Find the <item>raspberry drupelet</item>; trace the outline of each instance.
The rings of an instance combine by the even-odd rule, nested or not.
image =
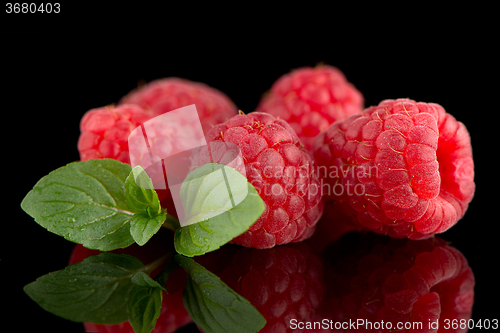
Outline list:
[[[128,136],[135,128],[152,118],[153,114],[135,105],[121,105],[119,106],[109,106],[92,109],[85,113],[80,122],[80,129],[81,133],[79,138],[77,147],[82,161],[86,161],[90,159],[112,158],[122,162],[130,164],[128,148]]]
[[[475,191],[473,158],[469,133],[463,124],[449,114],[438,104],[417,102],[407,99],[384,101],[344,120],[333,124],[314,140],[313,152],[324,181],[322,189],[326,199],[335,201],[345,214],[351,217],[355,225],[374,232],[397,238],[423,239],[451,228],[464,215]]]

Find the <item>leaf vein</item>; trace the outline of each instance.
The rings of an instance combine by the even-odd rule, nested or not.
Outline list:
[[[42,200],[39,202],[46,203],[63,203],[72,204],[76,206],[94,206],[106,208],[112,210],[113,210],[119,213],[123,213],[129,215],[134,215],[134,213],[114,207],[112,207],[100,204],[94,202],[94,204],[80,203],[76,203],[68,201],[58,200]],[[59,212],[52,215],[48,215],[46,216],[51,216],[66,212],[66,211],[62,212]],[[71,209],[74,207],[70,208]]]
[[[98,179],[90,174],[85,173],[82,171],[78,169],[78,173],[79,172],[83,175],[89,177],[93,179],[100,184],[103,189],[104,187],[104,189],[106,193],[111,199],[116,207],[117,206],[118,206],[115,199],[106,186]],[[107,170],[109,173],[109,170],[105,168],[103,169]],[[110,172],[110,173],[114,174],[111,172]]]

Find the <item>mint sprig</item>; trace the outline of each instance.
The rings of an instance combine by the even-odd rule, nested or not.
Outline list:
[[[176,251],[186,256],[200,255],[217,249],[248,229],[264,211],[264,203],[252,185],[237,171],[229,167],[212,163],[200,167],[190,173],[181,187],[181,196],[191,224],[181,227],[177,219],[163,210],[151,180],[141,167],[132,168],[127,164],[109,158],[71,163],[56,170],[39,180],[21,203],[21,207],[39,224],[50,231],[87,248],[108,251],[126,247],[135,242],[143,246],[162,226],[175,231],[174,243]],[[265,324],[264,318],[247,300],[233,291],[213,274],[189,258],[177,255],[173,261],[172,252],[146,266],[134,256],[104,252],[58,271],[47,274],[24,287],[24,291],[45,310],[72,321],[114,324],[128,320],[136,333],[148,333],[152,331],[160,314],[163,294],[166,289],[166,281],[179,264],[186,270],[188,276],[183,295],[186,308],[197,324],[206,332],[258,332]],[[153,279],[148,274],[168,259],[168,265]]]

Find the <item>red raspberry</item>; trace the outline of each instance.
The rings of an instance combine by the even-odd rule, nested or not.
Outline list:
[[[186,276],[184,270],[177,267],[167,281],[167,289],[170,294],[163,293],[163,297],[161,313],[157,321],[155,328],[151,333],[167,333],[174,332],[179,328],[193,322],[185,309],[182,298],[182,292]],[[145,264],[150,263],[159,258],[172,249],[172,235],[168,230],[162,229],[148,243],[141,247],[135,244],[123,249],[118,249],[110,252],[116,253],[129,254],[139,259]],[[113,325],[107,325],[83,322],[86,332],[105,333],[134,333],[132,326],[127,321],[122,323]],[[79,262],[91,255],[96,255],[101,251],[88,249],[79,244],[74,247],[70,257],[69,264]],[[153,277],[160,272],[164,265],[159,267],[150,274]],[[165,236],[167,234],[171,235],[167,240]]]
[[[344,120],[333,124],[314,140],[313,152],[325,181],[322,191],[338,202],[344,211],[357,225],[380,234],[385,234],[397,238],[422,239],[449,229],[463,216],[475,192],[474,167],[469,134],[464,126],[437,104],[416,102],[408,99],[399,99],[384,101]]]
[[[350,233],[335,243],[325,252],[331,265],[325,272],[325,283],[327,288],[323,302],[314,321],[333,320],[333,331],[341,331],[334,328],[348,322],[355,322],[360,319],[380,324],[383,320],[385,329],[373,329],[369,332],[438,332],[429,327],[429,323],[439,321],[439,332],[465,332],[468,328],[455,330],[443,330],[445,319],[461,321],[470,319],[473,305],[475,279],[465,257],[456,249],[448,245],[443,239],[436,237],[423,240],[394,239],[384,236],[369,234]],[[347,326],[342,332],[367,332],[371,326],[354,328]],[[421,329],[403,329],[409,328],[413,321],[422,323]],[[329,330],[315,330],[319,332],[328,332]]]
[[[135,105],[121,105],[115,107],[113,106],[98,108],[90,110],[82,117],[80,124],[80,129],[81,133],[78,142],[78,150],[82,161],[93,159],[111,158],[126,163],[130,163],[128,151],[128,136],[135,128],[148,120],[152,118],[152,113],[146,111]]]
[[[205,133],[213,126],[221,123],[225,121],[229,118],[237,114],[238,110],[230,98],[220,91],[203,83],[195,82],[179,78],[172,77],[155,80],[142,87],[135,89],[121,99],[120,103],[135,104],[140,106],[147,110],[151,110],[154,115],[159,115],[188,105],[195,104]]]
[[[344,74],[337,68],[325,64],[314,68],[308,67],[302,67],[282,76],[273,84],[269,93],[265,94],[258,107],[258,111],[269,113],[276,117],[287,121],[296,132],[304,145],[310,150],[313,139],[335,121],[344,119],[352,114],[360,112],[363,108],[363,96],[352,84],[347,81]]]
[[[81,133],[78,143],[78,149],[80,153],[80,160],[85,161],[91,159],[111,158],[125,163],[130,164],[129,135],[136,128],[156,116],[151,111],[147,111],[136,105],[128,104],[105,107],[89,110],[82,118],[80,124]],[[160,147],[165,151],[170,152],[183,151],[178,147],[183,144],[177,144],[168,138],[174,136],[179,138],[179,126],[173,127],[166,126],[157,130],[156,137],[150,138],[151,142],[156,142],[152,140],[166,141],[161,145],[156,144],[155,147]],[[167,188],[157,189],[157,193],[161,202],[162,207],[167,209],[169,214],[176,216],[176,212],[172,197],[167,184]],[[189,124],[185,124],[181,130],[188,128]],[[160,180],[164,180],[162,172]],[[156,184],[157,178],[152,180]]]
[[[232,118],[225,123],[217,125],[206,134],[206,141],[209,146],[211,142],[222,142],[236,144],[240,149],[244,160],[246,176],[248,180],[256,189],[266,205],[266,209],[259,219],[244,233],[231,241],[246,247],[261,248],[270,248],[276,245],[299,241],[309,238],[314,232],[316,223],[321,216],[323,209],[319,187],[318,175],[312,173],[315,163],[310,153],[302,147],[296,134],[286,122],[265,113],[255,112],[246,115],[241,114]],[[221,153],[212,162],[224,164],[222,160],[227,156]],[[199,158],[193,160],[200,165],[210,161]]]
[[[321,303],[324,291],[323,278],[323,265],[319,258],[313,253],[305,242],[301,242],[263,250],[244,248],[232,245],[227,245],[216,251],[195,258],[200,264],[220,277],[220,279],[236,292],[246,298],[266,319],[267,323],[260,333],[268,333],[302,332],[299,330],[291,330],[289,326],[290,320],[311,321],[315,311]]]

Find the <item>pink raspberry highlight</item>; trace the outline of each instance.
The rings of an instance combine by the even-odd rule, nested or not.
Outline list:
[[[236,145],[240,148],[244,166],[234,166],[236,170],[244,167],[247,179],[254,186],[266,205],[265,212],[261,216],[246,232],[231,241],[246,247],[261,248],[271,248],[276,245],[299,241],[309,238],[314,232],[316,223],[322,215],[323,207],[319,185],[318,175],[314,173],[315,163],[311,155],[301,144],[293,129],[284,121],[265,113],[255,112],[246,115],[240,114],[213,128],[206,134],[206,141],[209,147],[211,143],[226,143],[228,152],[211,152],[213,161],[208,157],[199,156],[193,159],[194,163],[193,168],[208,162],[224,164],[227,159],[231,160],[232,154],[231,149]]]
[[[256,110],[271,114],[276,117],[287,121],[297,134],[307,149],[311,148],[313,139],[335,121],[342,120],[353,114],[358,113],[363,110],[364,96],[356,89],[354,85],[347,81],[345,75],[336,67],[325,65],[321,65],[314,68],[308,67],[299,68],[279,78],[272,86],[269,92],[264,95]]]
[[[134,129],[143,123],[152,118],[152,114],[135,105],[121,105],[119,106],[111,106],[98,108],[90,110],[82,117],[80,124],[80,129],[81,133],[79,138],[77,147],[82,161],[93,159],[111,158],[126,163],[130,164],[130,160],[128,146],[128,136]]]
[[[223,122],[237,114],[238,110],[235,105],[227,95],[220,91],[203,83],[188,80],[174,77],[153,80],[147,84],[132,91],[121,99],[120,104],[134,104],[152,112],[156,116],[188,105],[195,104],[205,133],[212,127]]]
[[[445,231],[454,225],[464,215],[475,191],[473,159],[469,133],[463,124],[449,114],[438,104],[417,102],[407,99],[384,101],[344,120],[333,124],[314,140],[313,152],[324,180],[322,189],[328,199],[336,201],[346,215],[351,217],[355,224],[367,230],[397,238],[423,239]]]

